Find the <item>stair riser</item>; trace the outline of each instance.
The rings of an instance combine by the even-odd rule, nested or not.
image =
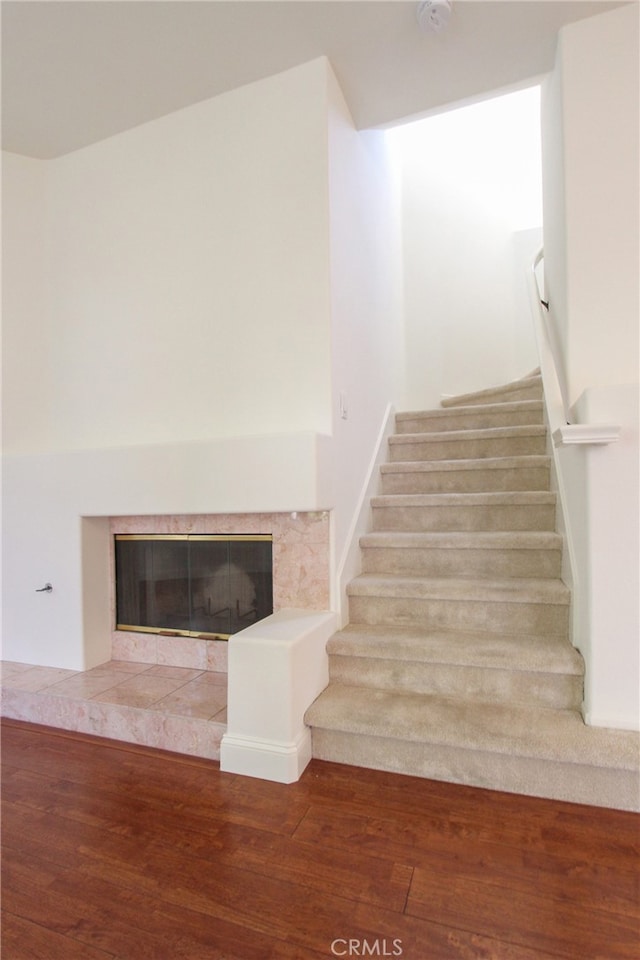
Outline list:
[[[555,530],[555,505],[513,505],[479,506],[410,507],[373,507],[372,514],[374,531],[420,532],[449,532],[548,531]]]
[[[637,772],[581,764],[514,756],[486,751],[477,751],[440,744],[397,740],[389,738],[362,736],[314,727],[312,731],[312,756],[318,759],[491,789],[499,789],[509,792],[633,811],[638,811],[639,782]]]
[[[506,390],[486,391],[476,396],[468,395],[451,399],[444,398],[441,403],[442,408],[476,405],[485,405],[495,403],[507,403],[532,400],[537,401],[543,400],[542,388],[538,382],[531,385],[523,385]]]
[[[350,596],[349,601],[350,623],[358,624],[420,627],[424,629],[469,631],[474,630],[493,631],[499,633],[514,633],[519,632],[530,635],[545,635],[565,636],[569,625],[569,605],[528,602],[517,603],[486,601],[475,601],[374,596]]]
[[[438,577],[485,577],[496,579],[512,577],[539,578],[556,578],[560,576],[561,566],[561,555],[559,550],[474,549],[403,548],[399,547],[377,548],[362,546],[363,572]]]
[[[502,703],[518,703],[557,709],[579,709],[582,703],[583,685],[581,677],[558,674],[480,668],[447,664],[341,656],[329,656],[330,681],[379,689],[454,697],[475,698]]]
[[[396,422],[396,434],[421,433],[432,433],[447,430],[459,430],[544,424],[542,410],[526,410],[521,411],[505,412],[496,411],[459,414],[429,416],[419,416],[412,418],[398,418]]]
[[[517,468],[509,469],[433,471],[382,472],[382,493],[386,495],[401,494],[530,491],[549,491],[550,473],[548,468]]]
[[[393,442],[389,444],[390,462],[406,462],[467,459],[480,459],[494,457],[509,457],[527,455],[544,455],[546,451],[546,439],[544,435],[498,437],[467,439],[435,440],[404,440],[396,435]]]

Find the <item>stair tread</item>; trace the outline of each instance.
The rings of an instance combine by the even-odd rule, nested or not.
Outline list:
[[[494,601],[530,603],[535,602],[550,604],[569,604],[570,590],[560,579],[517,578],[493,580],[488,579],[458,578],[411,577],[392,574],[362,574],[348,583],[347,592],[349,596],[390,596],[398,598],[463,599],[467,601],[476,600],[481,602]]]
[[[480,505],[539,505],[556,504],[556,494],[549,491],[520,491],[496,492],[461,492],[406,494],[384,494],[376,496],[371,499],[371,506],[407,506]]]
[[[409,627],[360,626],[351,624],[329,638],[327,649],[330,656],[362,657],[496,669],[518,670],[534,673],[552,673],[582,676],[584,672],[583,659],[567,639],[556,636],[530,636],[458,631],[430,631]]]
[[[398,473],[437,472],[467,470],[482,470],[545,467],[550,466],[551,458],[546,455],[530,455],[524,454],[511,457],[497,457],[428,461],[395,461],[382,464],[380,469],[382,473]]]
[[[513,393],[533,388],[542,390],[542,377],[539,375],[534,375],[518,380],[512,381],[506,384],[502,385],[470,392],[446,398],[441,401],[441,406],[445,408],[463,405],[475,399],[481,399],[498,396],[508,396]]]
[[[414,443],[436,443],[458,441],[526,437],[533,436],[538,437],[546,435],[547,429],[545,425],[530,424],[532,425],[524,425],[450,430],[428,433],[421,432],[402,434],[394,434],[389,437],[389,443],[392,445]]]
[[[639,737],[635,732],[586,726],[577,711],[534,707],[528,705],[489,703],[478,700],[451,698],[429,694],[401,693],[380,689],[331,683],[308,710],[304,719],[310,726],[370,737],[417,742],[438,744],[452,747],[531,758],[630,770],[637,770]]]
[[[458,406],[453,408],[409,411],[404,411],[396,414],[396,422],[400,421],[423,418],[428,419],[446,418],[457,415],[464,416],[468,414],[477,415],[498,413],[502,414],[511,412],[532,411],[542,411],[543,405],[542,400],[522,400],[502,403],[491,403],[480,405]]]
[[[425,532],[379,531],[365,534],[360,539],[360,546],[368,547],[418,549],[430,548],[443,549],[465,549],[484,550],[488,549],[549,550],[562,550],[562,535],[547,531],[507,531],[453,532],[429,531]]]

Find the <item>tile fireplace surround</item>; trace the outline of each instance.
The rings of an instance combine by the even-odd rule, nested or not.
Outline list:
[[[329,588],[329,518],[327,513],[264,513],[260,514],[235,514],[114,517],[110,519],[110,534],[258,534],[270,533],[273,537],[273,589],[274,612],[287,607],[315,610],[328,609],[330,605]],[[163,637],[151,634],[113,630],[112,659],[162,664],[208,670],[226,670],[226,641],[181,637]],[[111,561],[111,581],[113,591],[113,555]],[[116,609],[113,595],[111,606]]]
[[[3,664],[3,716],[155,746],[218,760],[220,739],[226,729],[226,701],[227,641],[118,631],[113,628],[111,661],[86,672],[19,664]],[[109,524],[111,534],[188,533],[273,534],[273,570],[274,612],[286,608],[325,610],[330,608],[329,563],[329,514],[315,513],[279,513],[111,517]],[[111,593],[114,589],[114,558],[111,552]],[[115,598],[111,597],[115,618]]]

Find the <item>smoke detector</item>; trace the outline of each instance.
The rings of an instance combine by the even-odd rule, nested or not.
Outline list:
[[[448,0],[421,0],[417,9],[417,19],[421,29],[431,32],[441,32],[446,26],[450,18],[452,10],[452,3]]]

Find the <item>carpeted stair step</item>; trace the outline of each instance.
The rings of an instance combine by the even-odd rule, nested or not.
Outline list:
[[[404,531],[408,532],[445,531],[453,532],[468,531],[522,531],[526,530],[555,531],[556,497],[554,493],[542,491],[510,492],[383,495],[371,499],[373,531]]]
[[[414,693],[400,693],[332,682],[311,706],[304,717],[312,729],[312,750],[316,758],[493,789],[632,810],[638,809],[637,733],[586,726],[577,711],[545,709],[519,704],[495,704],[469,698],[461,699]]]
[[[434,577],[484,577],[493,578],[514,577],[537,578],[558,578],[561,572],[562,538],[554,532],[502,532],[468,533],[432,532],[420,533],[391,531],[367,534],[361,538],[363,572],[375,574],[416,575]]]
[[[458,406],[481,405],[505,402],[514,402],[530,400],[542,401],[543,395],[542,379],[540,375],[535,375],[500,386],[442,399],[440,407],[445,408]]]
[[[400,434],[488,428],[529,425],[541,425],[543,421],[543,404],[540,400],[454,407],[436,410],[398,413],[396,417],[396,432]]]
[[[582,702],[584,662],[566,638],[547,636],[497,635],[480,631],[470,632],[423,631],[413,628],[350,625],[329,639],[328,645],[330,681],[339,683],[405,692],[471,697],[490,702],[519,702],[559,709],[579,709]]]
[[[561,580],[515,579],[489,580],[391,576],[364,574],[351,581],[346,590],[349,600],[349,623],[367,624],[420,626],[429,630],[481,630],[509,633],[519,632],[537,635],[547,634],[565,636],[568,627],[570,591]]]
[[[490,457],[508,457],[531,454],[543,456],[546,452],[547,429],[541,425],[529,425],[512,427],[500,427],[485,429],[447,431],[432,433],[396,434],[389,438],[389,458],[391,462],[404,461],[471,459]]]
[[[383,494],[398,494],[468,492],[548,491],[550,482],[550,456],[526,455],[515,457],[421,461],[386,463],[381,465],[381,486]]]

